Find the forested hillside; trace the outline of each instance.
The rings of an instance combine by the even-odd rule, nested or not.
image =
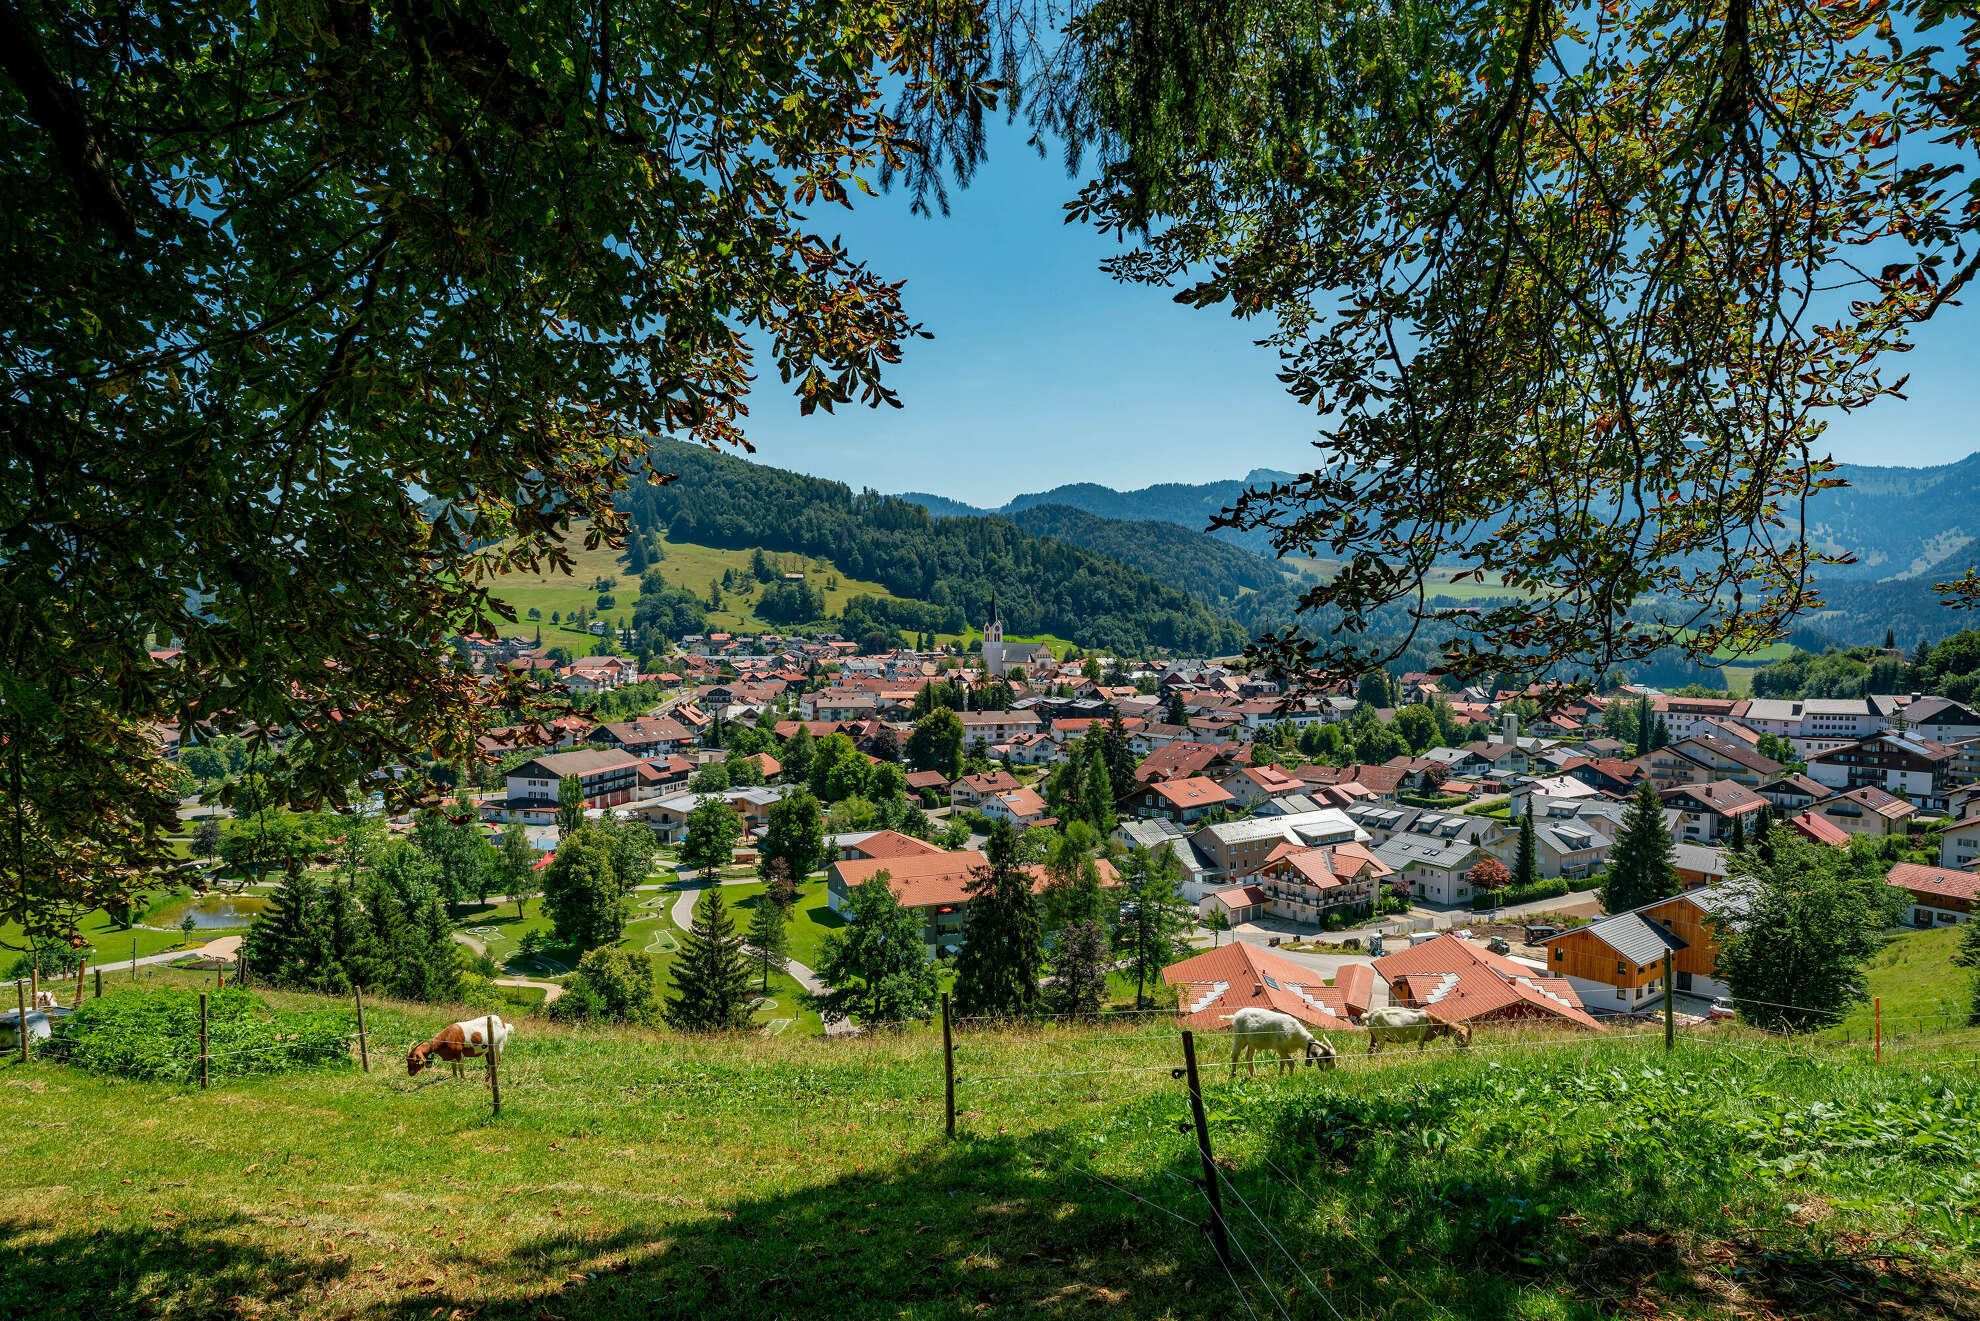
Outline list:
[[[1241,479],[1194,483],[1162,483],[1126,492],[1086,481],[1018,495],[998,509],[981,508],[945,497],[919,493],[906,494],[900,498],[921,505],[937,516],[1014,514],[1043,506],[1061,506],[1107,519],[1173,524],[1195,532],[1204,532],[1211,517],[1230,506],[1247,487],[1287,479],[1291,474],[1260,468]],[[1266,558],[1276,558],[1276,552],[1262,532],[1223,529],[1208,535]]]
[[[1204,599],[1231,600],[1246,592],[1264,591],[1284,584],[1285,574],[1278,563],[1199,532],[1166,521],[1136,522],[1100,516],[1065,505],[1039,505],[1006,515],[1019,527],[1037,536],[1048,536],[1112,556]]]
[[[899,498],[852,491],[846,484],[795,474],[670,440],[655,443],[655,466],[680,478],[664,485],[640,483],[620,497],[637,527],[683,541],[725,548],[754,548],[824,557],[850,576],[876,581],[901,600],[882,607],[888,623],[907,630],[955,631],[988,618],[993,599],[1012,635],[1054,634],[1091,649],[1136,654],[1163,647],[1190,654],[1226,654],[1243,646],[1246,631],[1188,593],[1102,554],[1049,537],[1034,536],[1007,519],[990,516],[933,520],[925,509]]]

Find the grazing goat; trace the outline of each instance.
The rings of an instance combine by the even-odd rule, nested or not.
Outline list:
[[[408,1075],[416,1075],[431,1062],[433,1056],[451,1063],[456,1077],[464,1077],[463,1059],[482,1057],[489,1048],[489,1026],[486,1018],[454,1022],[427,1042],[414,1046],[407,1055]],[[513,1026],[498,1018],[494,1031],[494,1049],[498,1061],[505,1047]]]
[[[51,991],[41,990],[35,993],[33,1008],[41,1010],[51,1009],[59,1007],[55,994]]]
[[[1229,1072],[1234,1078],[1240,1054],[1244,1056],[1252,1076],[1256,1076],[1255,1051],[1268,1050],[1278,1055],[1281,1073],[1290,1072],[1295,1066],[1294,1057],[1303,1051],[1306,1064],[1310,1067],[1317,1063],[1322,1068],[1333,1069],[1336,1050],[1327,1040],[1315,1038],[1301,1022],[1287,1014],[1260,1008],[1245,1008],[1232,1015],[1219,1015],[1220,1019],[1232,1022],[1233,1053]]]
[[[1374,1054],[1383,1042],[1418,1042],[1420,1052],[1433,1039],[1445,1036],[1453,1037],[1461,1048],[1470,1046],[1471,1030],[1468,1025],[1445,1022],[1436,1018],[1424,1009],[1393,1006],[1369,1012],[1362,1020],[1370,1036],[1369,1054]]]

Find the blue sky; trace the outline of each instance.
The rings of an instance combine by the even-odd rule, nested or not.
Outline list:
[[[1119,488],[1240,477],[1257,466],[1298,470],[1308,465],[1316,418],[1282,392],[1273,355],[1251,343],[1265,327],[1235,320],[1222,310],[1183,308],[1161,291],[1115,284],[1097,269],[1112,245],[1089,230],[1062,224],[1062,205],[1076,189],[1057,160],[1040,160],[1014,132],[1002,132],[971,187],[952,191],[950,216],[915,217],[901,191],[814,219],[890,279],[904,279],[908,311],[937,337],[913,342],[889,378],[906,407],[873,411],[860,406],[804,419],[772,368],[760,377],[746,425],[761,462],[889,492],[926,491],[985,506],[1071,481],[1092,481]],[[1913,352],[1893,360],[1893,375],[1912,372],[1909,397],[1832,423],[1827,439],[1836,457],[1847,462],[1917,466],[1952,462],[1980,447],[1974,427],[1974,385],[1980,378],[1980,317],[1971,298],[1924,329]]]

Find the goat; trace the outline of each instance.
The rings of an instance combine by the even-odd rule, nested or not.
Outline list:
[[[1220,1020],[1232,1022],[1233,1051],[1229,1074],[1234,1078],[1240,1054],[1244,1056],[1252,1077],[1256,1073],[1255,1052],[1268,1049],[1278,1055],[1281,1074],[1295,1069],[1294,1056],[1302,1051],[1308,1068],[1316,1064],[1325,1069],[1333,1069],[1336,1050],[1328,1041],[1314,1037],[1301,1022],[1287,1014],[1260,1008],[1245,1008],[1232,1015],[1220,1015]]]
[[[59,1006],[54,992],[46,990],[35,991],[33,1008],[39,1010],[53,1009]]]
[[[1469,1025],[1447,1022],[1436,1018],[1426,1009],[1392,1006],[1369,1012],[1362,1020],[1370,1035],[1369,1055],[1375,1053],[1382,1042],[1417,1042],[1421,1052],[1432,1039],[1445,1036],[1454,1038],[1462,1049],[1469,1046],[1472,1034]]]
[[[415,1046],[407,1054],[408,1075],[416,1075],[429,1064],[433,1055],[451,1063],[456,1077],[464,1077],[463,1060],[482,1057],[490,1047],[488,1020],[483,1018],[455,1022],[426,1042]],[[494,1031],[493,1049],[498,1060],[513,1029],[507,1022],[497,1019]]]

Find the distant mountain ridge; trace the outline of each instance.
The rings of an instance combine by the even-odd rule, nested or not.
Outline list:
[[[1830,582],[1876,582],[1958,574],[1980,557],[1980,451],[1954,463],[1923,468],[1838,465],[1835,475],[1851,485],[1819,494],[1809,502],[1808,523],[1816,547],[1827,552],[1853,554],[1858,562],[1825,569],[1819,577]],[[1061,506],[1118,521],[1171,523],[1201,534],[1212,516],[1231,506],[1246,488],[1286,480],[1293,474],[1256,468],[1242,479],[1196,483],[1163,483],[1125,492],[1087,481],[1018,496],[997,509],[980,508],[930,493],[908,493],[898,497],[938,516],[1006,516],[1041,506]],[[1276,554],[1264,533],[1223,529],[1208,535],[1268,558]]]
[[[1241,479],[1194,483],[1162,483],[1126,492],[1091,482],[1066,484],[1040,492],[1020,494],[996,509],[976,507],[945,497],[923,493],[905,493],[898,498],[924,506],[934,516],[1010,516],[1021,511],[1044,506],[1062,506],[1105,518],[1134,522],[1166,522],[1200,533],[1206,532],[1210,518],[1231,506],[1248,487],[1286,480],[1295,474],[1257,467]],[[1223,529],[1208,534],[1267,558],[1276,554],[1264,533]]]

